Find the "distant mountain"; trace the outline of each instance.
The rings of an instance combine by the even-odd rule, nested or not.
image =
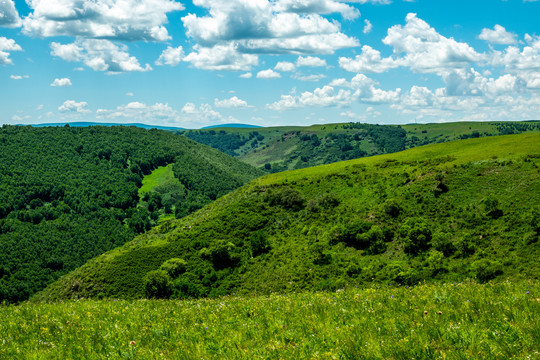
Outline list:
[[[150,125],[139,123],[111,123],[89,122],[68,122],[70,123],[63,122],[60,123],[52,123],[34,124],[30,124],[30,126],[35,127],[60,127],[68,125],[71,127],[78,127],[101,126],[105,126],[109,127],[114,126],[123,126],[128,127],[133,126],[146,129],[155,129],[171,131],[182,130],[185,128],[175,127],[171,127],[154,125]]]
[[[230,124],[213,125],[201,128],[204,129],[225,128],[262,128],[262,127],[257,125],[243,124],[230,123]]]

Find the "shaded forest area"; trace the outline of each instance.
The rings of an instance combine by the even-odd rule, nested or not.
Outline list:
[[[253,168],[215,150],[169,132],[128,127],[78,127],[36,128],[4,125],[0,130],[0,301],[16,302],[24,300],[64,274],[84,264],[87,260],[128,241],[151,228],[164,210],[160,201],[150,207],[141,205],[138,193],[143,177],[159,167],[173,163],[175,174],[186,187],[177,204],[166,209],[183,215],[195,210],[258,175]],[[202,179],[213,178],[212,189],[206,189]]]

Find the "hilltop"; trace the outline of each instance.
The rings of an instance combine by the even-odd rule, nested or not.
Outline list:
[[[389,125],[377,125],[354,123],[315,125],[306,127],[296,126],[274,127],[251,129],[224,128],[218,129],[186,130],[179,132],[196,141],[213,147],[267,172],[277,172],[303,168],[346,160],[395,152],[418,146],[464,139],[498,135],[514,134],[533,131],[540,131],[540,121],[525,121],[523,122],[468,122],[429,124]]]
[[[182,219],[165,222],[131,242],[94,259],[60,279],[33,299],[46,301],[80,297],[115,298],[163,297],[179,298],[310,290],[328,290],[375,281],[409,285],[427,279],[452,281],[467,278],[477,278],[480,282],[507,277],[537,278],[539,273],[540,195],[540,133],[463,140],[419,147],[401,152],[264,176],[221,198],[195,213]]]
[[[216,150],[170,132],[129,127],[38,127],[2,126],[0,132],[0,301],[16,302],[24,300],[64,274],[80,266],[90,259],[127,242],[156,225],[161,218],[187,215],[261,174],[258,170]],[[150,179],[165,168],[169,170],[167,183],[152,184]],[[147,187],[140,191],[144,182]]]

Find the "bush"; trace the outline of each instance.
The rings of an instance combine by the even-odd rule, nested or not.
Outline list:
[[[485,258],[478,260],[474,261],[471,265],[471,270],[481,282],[486,282],[495,278],[498,276],[503,274],[502,268],[502,264],[497,261],[491,261]]]
[[[201,291],[198,286],[187,280],[182,278],[174,280],[173,287],[173,295],[172,297],[176,299],[197,298],[201,296]]]
[[[431,235],[431,231],[426,221],[422,218],[409,218],[402,226],[400,229],[400,236],[403,240],[405,253],[415,255],[430,248]]]
[[[186,270],[187,265],[187,261],[184,260],[179,258],[171,258],[162,264],[160,269],[164,271],[172,278],[177,278],[179,275],[183,274]]]
[[[260,231],[256,231],[251,235],[250,240],[251,247],[252,251],[252,255],[255,257],[262,254],[266,253],[270,251],[271,247],[266,234],[264,232]]]
[[[171,296],[173,287],[171,279],[165,270],[156,270],[148,273],[144,280],[145,294],[147,298],[166,299]]]
[[[273,206],[277,205],[289,209],[296,211],[301,210],[304,206],[304,198],[301,193],[297,190],[291,187],[285,187],[275,190],[271,190],[265,194],[265,199],[269,204]]]

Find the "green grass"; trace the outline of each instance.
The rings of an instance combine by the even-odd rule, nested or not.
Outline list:
[[[150,174],[145,176],[142,181],[142,185],[139,189],[139,196],[142,197],[145,193],[154,191],[158,191],[163,188],[184,188],[180,181],[174,176],[173,169],[173,164],[169,164],[169,165],[157,168]]]
[[[24,303],[17,306],[0,306],[0,358],[7,359],[301,359],[540,359],[540,285],[537,280],[481,284],[467,281],[460,283],[422,283],[408,288],[391,284],[373,284],[360,288],[350,287],[334,292],[310,292],[273,295],[178,301],[118,300],[98,301],[84,300],[45,304]]]

